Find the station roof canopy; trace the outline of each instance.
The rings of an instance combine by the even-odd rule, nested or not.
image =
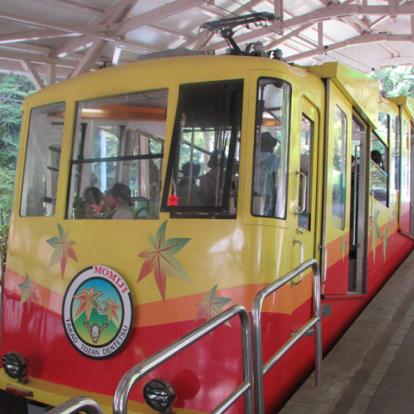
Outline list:
[[[214,20],[239,16],[256,12],[270,12],[275,14],[275,20],[261,25],[252,24],[234,29],[234,39],[243,48],[248,43],[262,41],[265,50],[281,49],[285,61],[306,65],[313,65],[331,61],[338,61],[365,72],[385,66],[414,63],[414,1],[407,0],[195,0],[0,0],[0,71],[25,72],[33,79],[39,88],[54,82],[102,67],[136,61],[139,56],[167,50],[171,53],[180,50],[225,52],[228,46],[219,33],[200,28],[203,23]]]

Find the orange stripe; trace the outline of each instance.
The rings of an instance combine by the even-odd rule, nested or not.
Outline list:
[[[202,297],[206,292],[192,295],[144,304],[135,305],[135,327],[149,326],[193,320],[197,314]],[[263,312],[274,312],[290,314],[307,300],[311,295],[312,281],[311,272],[308,272],[301,283],[296,285],[286,284],[276,294],[272,295],[266,300],[263,308]],[[251,310],[254,299],[257,293],[269,284],[257,284],[220,290],[216,293],[222,297],[227,297],[233,299],[226,305],[226,309],[236,304],[242,304],[247,310]],[[43,307],[57,314],[61,314],[63,296],[33,281],[33,285],[38,300],[35,302]],[[25,277],[7,268],[4,288],[20,297],[22,293],[19,284],[25,281]]]

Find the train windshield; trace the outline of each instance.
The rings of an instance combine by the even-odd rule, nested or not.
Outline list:
[[[171,152],[166,181],[166,191],[164,195],[164,205],[166,210],[178,213],[219,214],[230,216],[234,215],[236,211],[241,116],[242,104],[243,82],[239,80],[199,84],[181,85],[180,94]]]
[[[135,219],[158,218],[159,214],[161,179],[161,166],[163,154],[167,100],[167,90],[156,90],[108,98],[79,102],[77,110],[76,134],[74,142],[71,166],[71,181],[67,217],[75,219]]]

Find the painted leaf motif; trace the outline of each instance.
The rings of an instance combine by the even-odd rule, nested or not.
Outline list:
[[[198,304],[199,310],[196,317],[196,320],[209,320],[217,315],[222,312],[224,306],[232,300],[231,298],[217,296],[217,284],[209,292],[203,295],[202,301]]]
[[[380,229],[378,221],[380,212],[377,209],[374,214],[373,220],[372,237],[372,241],[373,255],[374,263],[376,260],[376,254],[377,242],[380,237]]]
[[[62,226],[58,223],[58,237],[54,237],[46,241],[53,249],[49,262],[49,268],[59,263],[61,276],[63,277],[67,264],[68,258],[69,258],[75,261],[78,261],[75,251],[73,247],[75,243],[74,241],[68,239],[69,235],[68,232],[65,232]]]
[[[109,321],[111,321],[114,319],[119,322],[118,314],[119,306],[115,301],[111,299],[108,299],[103,302],[104,306],[104,312],[107,316]]]
[[[28,274],[26,274],[26,277],[24,281],[18,285],[22,292],[21,298],[20,299],[20,303],[24,303],[30,300],[35,301],[37,302],[38,300],[36,291],[32,281]]]
[[[93,308],[101,312],[101,308],[98,299],[102,295],[101,292],[97,291],[93,288],[88,289],[90,290],[84,289],[78,295],[74,296],[74,299],[79,301],[80,303],[79,307],[76,312],[75,317],[77,317],[84,313],[86,314],[86,319],[89,321]]]
[[[153,272],[156,284],[163,300],[165,300],[166,288],[166,281],[167,275],[171,277],[187,281],[191,279],[179,261],[175,256],[188,242],[190,238],[176,238],[166,239],[166,233],[167,221],[164,221],[157,231],[155,237],[149,236],[149,241],[152,247],[139,253],[138,257],[145,259],[138,274],[137,282],[145,278]]]

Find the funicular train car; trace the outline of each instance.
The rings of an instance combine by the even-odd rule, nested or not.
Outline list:
[[[322,337],[323,349],[328,349],[412,249],[410,136],[414,115],[407,97],[390,100],[380,97],[376,82],[335,62],[303,69],[278,60],[246,56],[192,56],[148,60],[121,67],[105,69],[49,87],[25,100],[21,142],[7,262],[3,278],[0,390],[0,405],[15,413],[25,412],[27,401],[54,407],[82,394],[93,398],[106,413],[112,412],[114,395],[128,370],[237,305],[242,305],[250,314],[257,294],[311,258],[320,265]],[[246,326],[233,317],[155,369],[134,385],[129,395],[128,413],[153,413],[144,400],[171,397],[175,412],[211,412],[239,386],[245,374],[240,330]],[[314,314],[313,272],[306,267],[265,300],[260,317],[264,362],[300,331]],[[315,339],[305,335],[262,377],[265,412],[275,412],[314,365]],[[245,394],[227,412],[253,412],[250,394]],[[243,342],[252,342],[247,328]]]

